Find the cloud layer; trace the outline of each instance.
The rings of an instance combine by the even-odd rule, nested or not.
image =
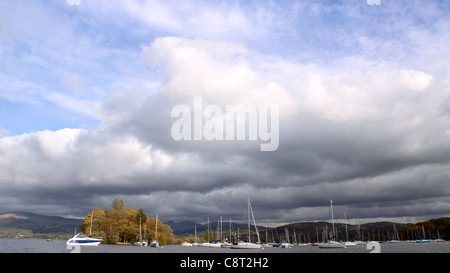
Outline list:
[[[182,4],[154,1],[124,1],[113,5],[110,1],[82,2],[81,6],[66,6],[55,0],[48,6],[38,2],[33,10],[14,3],[10,8],[13,14],[24,13],[35,18],[42,29],[49,28],[57,32],[52,36],[43,31],[31,32],[29,21],[6,16],[0,32],[3,41],[0,52],[8,71],[0,72],[0,78],[7,84],[1,89],[0,101],[4,106],[0,128],[0,209],[5,210],[24,210],[47,214],[82,216],[90,209],[109,206],[114,198],[122,198],[131,206],[175,220],[204,220],[208,217],[246,219],[246,197],[250,197],[257,217],[262,223],[329,219],[329,200],[333,199],[337,217],[372,218],[418,219],[450,214],[450,140],[449,51],[444,45],[448,40],[449,6],[444,2],[410,1],[402,7],[390,2],[377,7],[347,1],[331,4],[325,1],[306,1],[289,4],[225,2],[219,5],[191,2]],[[280,106],[279,148],[272,152],[261,152],[256,141],[174,141],[170,130],[176,119],[170,116],[173,107],[180,104],[193,108],[194,97],[202,97],[204,105],[253,105]],[[31,73],[37,67],[44,68],[45,72]],[[35,122],[22,122],[28,118]]]

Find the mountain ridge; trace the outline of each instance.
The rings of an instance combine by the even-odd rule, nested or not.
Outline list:
[[[49,216],[27,212],[7,212],[0,215],[0,237],[10,237],[14,235],[16,236],[26,234],[28,236],[42,234],[55,234],[64,235],[73,234],[75,229],[78,229],[83,223],[83,219],[76,219],[57,216]]]
[[[418,229],[422,234],[422,226],[428,237],[433,238],[439,236],[443,239],[450,240],[450,233],[446,231],[450,229],[450,217],[440,217],[442,218],[432,219],[415,224],[409,223],[397,223],[386,221],[367,223],[359,225],[352,224],[338,223],[334,224],[338,239],[344,239],[348,236],[350,240],[368,239],[381,241],[386,240],[391,240],[397,231],[402,240],[406,240],[415,239],[422,235],[417,233]],[[0,237],[13,237],[19,233],[29,236],[35,236],[41,234],[49,234],[72,235],[83,223],[84,219],[76,219],[57,216],[48,216],[34,213],[24,212],[5,212],[0,215]],[[305,240],[310,240],[325,236],[325,233],[330,233],[332,229],[332,222],[320,221],[322,222],[298,222],[286,224],[275,227],[270,227],[258,226],[259,232],[264,235],[268,232],[274,237],[293,236],[294,233],[300,239]],[[193,235],[196,229],[198,233],[205,233],[208,229],[208,224],[203,224],[192,221],[185,221],[177,222],[170,220],[165,223],[172,228],[174,235],[179,236]],[[248,224],[238,223],[232,222],[232,231],[239,230],[246,233],[248,229]],[[214,221],[209,224],[209,230],[213,232],[220,230],[220,222]],[[228,233],[230,225],[229,221],[223,221],[221,227],[222,231]],[[251,229],[255,230],[252,224]]]

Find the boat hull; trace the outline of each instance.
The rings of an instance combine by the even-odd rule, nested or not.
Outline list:
[[[318,246],[320,248],[346,248],[345,244],[336,242],[332,242],[330,243],[319,243]]]
[[[259,244],[249,243],[238,243],[237,245],[233,245],[229,247],[232,249],[259,249],[263,246]]]
[[[82,233],[80,233],[69,239],[66,243],[66,245],[75,246],[98,246],[102,241],[102,239],[93,238],[89,237]]]
[[[102,242],[71,242],[69,243],[70,242],[66,243],[67,245],[76,246],[97,246]]]
[[[432,240],[422,239],[421,240],[417,240],[416,243],[430,243],[431,241]]]
[[[154,240],[154,241],[151,242],[149,246],[152,247],[159,247],[159,242]]]

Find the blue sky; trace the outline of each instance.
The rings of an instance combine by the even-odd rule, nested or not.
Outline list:
[[[252,192],[255,207],[269,219],[283,221],[327,219],[329,199],[333,198],[342,216],[344,210],[364,218],[395,218],[405,221],[450,214],[448,178],[450,131],[449,123],[450,3],[446,1],[424,1],[382,0],[379,6],[369,6],[365,0],[245,1],[130,1],[80,0],[80,5],[69,5],[66,0],[36,1],[0,1],[0,161],[3,165],[0,169],[0,209],[34,210],[39,213],[80,216],[90,209],[109,205],[115,197],[123,197],[130,205],[152,211],[157,207],[161,214],[176,219],[226,215],[240,216],[239,205]],[[176,103],[191,103],[194,96],[202,96],[206,101],[219,104],[248,102],[277,103],[282,108],[279,151],[263,155],[240,143],[196,143],[174,142],[168,134],[171,123],[170,110]]]
[[[78,6],[72,6],[62,1],[34,1],[2,2],[3,17],[2,44],[2,80],[4,84],[1,90],[1,113],[4,118],[1,127],[12,135],[47,129],[74,127],[91,128],[98,125],[99,120],[90,114],[76,112],[49,98],[49,94],[69,95],[73,99],[101,102],[108,96],[116,84],[127,84],[131,81],[158,79],[158,75],[139,58],[142,46],[149,45],[156,37],[170,36],[224,40],[238,43],[255,52],[317,65],[325,67],[340,66],[345,58],[358,58],[365,62],[363,69],[369,69],[372,64],[406,68],[418,67],[433,52],[427,49],[444,47],[449,34],[445,30],[449,4],[444,1],[387,1],[379,6],[371,6],[362,1],[283,1],[275,3],[267,1],[248,2],[236,1],[209,3],[190,1],[181,5],[171,1],[155,4],[155,15],[159,10],[165,19],[160,22],[144,14],[145,9],[153,10],[151,1],[143,5],[142,13],[137,11],[135,6],[122,3],[109,4],[101,1],[86,1]],[[64,77],[77,76],[77,86],[82,94],[72,94],[75,90],[64,85]]]

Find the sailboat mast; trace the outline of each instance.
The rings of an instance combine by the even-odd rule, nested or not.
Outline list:
[[[142,220],[140,216],[140,229],[139,240],[141,244],[142,242],[142,235],[141,224],[141,220]]]
[[[93,213],[92,211],[91,216],[90,231],[89,237],[90,235],[91,237],[92,232],[93,218]]]
[[[248,240],[249,244],[251,242],[251,238],[250,223],[250,200],[248,196],[248,236],[249,236]]]
[[[251,214],[255,228],[256,234],[257,234],[258,242],[256,243],[260,243],[261,242],[260,239],[259,233],[257,228],[253,212],[250,202],[250,199],[248,198],[249,211],[251,211]],[[249,219],[249,228],[250,226],[250,217]]]
[[[231,217],[230,218],[229,224],[230,226],[229,231],[230,235],[229,242],[233,241],[232,240],[232,230]]]
[[[333,207],[333,203],[331,199],[330,200],[331,210],[332,220],[332,224],[333,228],[332,233],[333,233],[333,237],[335,237],[335,229],[334,218]]]
[[[157,242],[158,238],[157,235],[158,221],[158,214],[156,214],[156,222],[155,235],[155,239]]]
[[[345,223],[346,233],[346,240],[348,241],[349,240],[348,231],[347,225],[348,221],[347,218],[347,214],[345,211],[345,221],[346,225]]]

